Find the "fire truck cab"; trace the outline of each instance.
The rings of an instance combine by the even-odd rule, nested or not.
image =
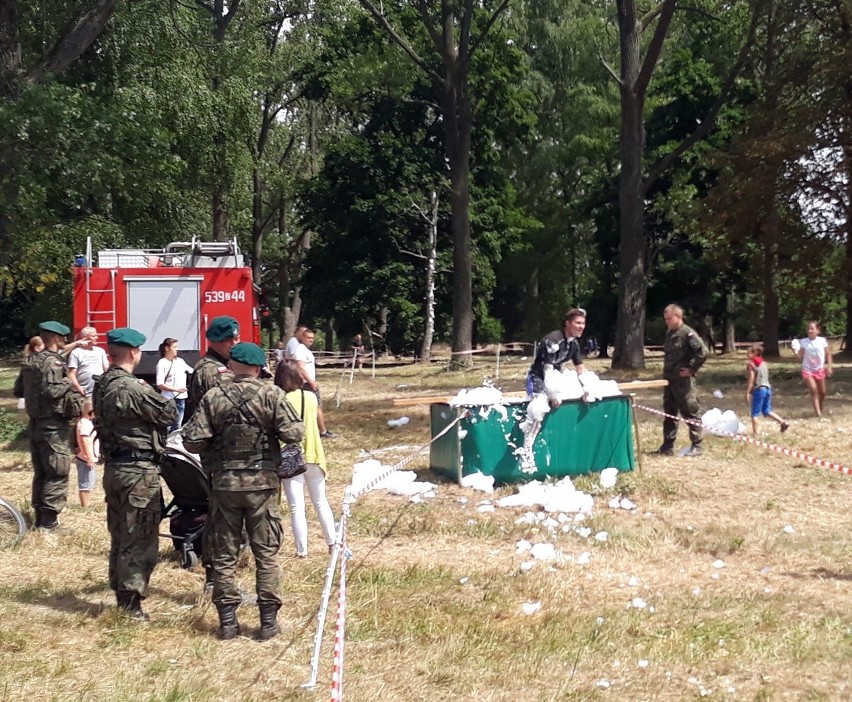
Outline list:
[[[86,254],[76,256],[74,272],[73,316],[75,333],[87,326],[95,327],[101,335],[114,328],[129,326],[146,335],[142,362],[137,370],[138,375],[153,375],[159,358],[158,347],[167,336],[179,340],[179,356],[192,366],[207,350],[206,329],[210,320],[221,315],[233,316],[239,324],[242,341],[260,342],[260,332],[256,291],[253,284],[251,268],[246,266],[236,240],[221,242],[204,242],[194,239],[188,242],[174,242],[161,249],[106,249],[97,252],[97,263],[93,261],[91,239],[87,244]]]

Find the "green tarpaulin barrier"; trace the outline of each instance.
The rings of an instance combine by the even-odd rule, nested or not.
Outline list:
[[[527,401],[500,407],[453,407],[445,403],[431,404],[431,432],[433,439],[466,409],[471,413],[431,445],[430,462],[432,469],[458,480],[463,476],[477,472],[493,476],[497,484],[588,474],[613,466],[624,472],[635,468],[632,429],[632,412],[629,396],[616,396],[588,404],[579,400],[566,402],[546,415],[533,446],[533,452],[537,471],[533,473],[522,472],[514,449],[523,445],[524,436],[519,424],[525,418]]]

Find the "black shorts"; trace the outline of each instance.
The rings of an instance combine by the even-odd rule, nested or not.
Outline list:
[[[317,396],[318,406],[322,405],[321,395],[318,386],[316,390],[312,389],[307,383],[304,383],[302,387],[303,390],[314,393]]]

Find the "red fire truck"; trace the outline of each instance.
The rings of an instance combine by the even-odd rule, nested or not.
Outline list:
[[[148,338],[143,348],[143,360],[137,372],[141,375],[152,375],[159,357],[158,346],[166,337],[179,340],[180,356],[192,366],[207,350],[206,329],[210,320],[221,315],[230,315],[238,321],[242,340],[260,343],[257,292],[253,284],[251,268],[246,266],[236,240],[221,242],[204,242],[194,239],[188,242],[174,242],[162,249],[105,249],[97,252],[97,263],[93,261],[91,239],[87,244],[87,253],[75,259],[73,310],[74,332],[90,325],[103,334],[113,328],[128,326],[141,332]]]

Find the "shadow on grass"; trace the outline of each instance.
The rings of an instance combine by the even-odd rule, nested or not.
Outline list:
[[[33,604],[72,614],[81,614],[93,619],[99,617],[108,607],[102,603],[93,603],[83,599],[74,592],[64,592],[53,594],[46,593],[41,585],[36,586],[16,588],[12,594],[12,599],[22,604]],[[102,591],[103,587],[97,590]]]
[[[852,573],[843,573],[828,569],[824,567],[819,567],[803,573],[797,572],[785,572],[783,575],[797,579],[814,578],[820,580],[834,580],[846,582],[852,582]]]

